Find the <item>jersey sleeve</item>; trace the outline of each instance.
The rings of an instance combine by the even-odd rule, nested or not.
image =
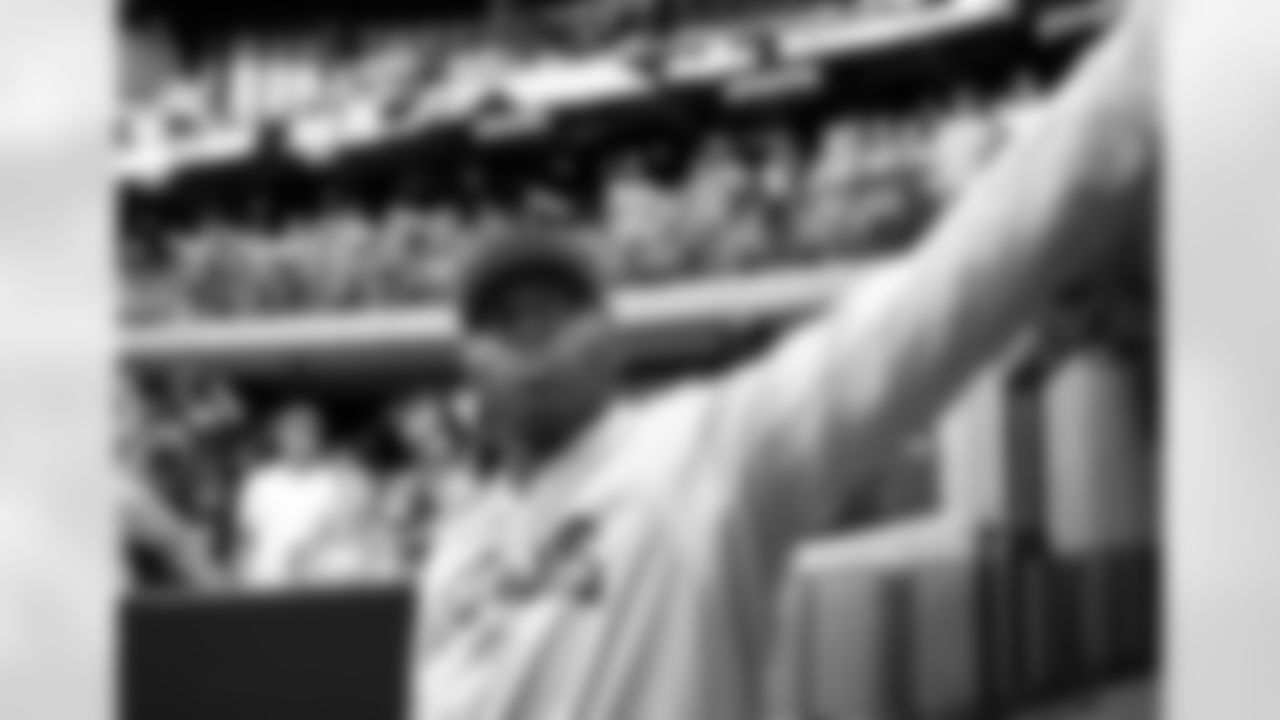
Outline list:
[[[743,483],[731,489],[768,543],[786,545],[814,528],[835,503],[853,501],[869,471],[942,410],[970,376],[1013,340],[1014,333],[1047,301],[1053,290],[1111,249],[1146,233],[1155,211],[1157,148],[1152,50],[1153,17],[1121,24],[1083,64],[1050,105],[1033,133],[1017,139],[949,209],[915,252],[852,283],[825,313],[798,329],[762,358],[723,379],[714,391],[717,441]]]

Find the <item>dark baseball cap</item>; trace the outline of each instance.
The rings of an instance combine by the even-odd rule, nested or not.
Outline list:
[[[487,322],[496,306],[508,292],[517,287],[528,285],[546,286],[563,293],[586,307],[594,307],[603,300],[605,289],[595,259],[580,240],[562,231],[524,231],[495,237],[479,244],[464,264],[459,285],[458,308],[462,322],[469,327],[482,326]]]

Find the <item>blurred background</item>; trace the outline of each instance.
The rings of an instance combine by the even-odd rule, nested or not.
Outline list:
[[[457,264],[477,242],[519,226],[544,225],[589,239],[619,290],[634,393],[747,360],[838,291],[902,255],[1016,135],[1033,131],[1041,103],[1120,6],[1096,0],[494,0],[484,3],[331,0],[302,5],[240,0],[135,0],[125,4],[120,115],[116,120],[121,344],[117,419],[121,480],[132,496],[128,550],[133,596],[412,580],[430,556],[430,529],[464,508],[488,460],[483,425],[457,374],[447,300]],[[1156,653],[1156,458],[1159,381],[1152,258],[1145,256],[1126,259],[1070,291],[937,427],[903,450],[883,499],[843,515],[796,569],[797,602],[837,626],[848,626],[850,578],[874,590],[882,628],[906,628],[891,640],[847,639],[866,648],[885,646],[898,687],[881,677],[860,691],[848,681],[778,680],[787,710],[811,717],[853,717],[858,703],[895,694],[903,716],[1021,713],[1154,672]],[[819,657],[818,677],[845,673],[840,632],[791,633],[786,619],[779,657]],[[939,670],[917,624],[969,634],[972,655]],[[957,503],[975,520],[960,536],[894,541]],[[318,480],[314,494],[287,497],[268,488],[303,467]]]

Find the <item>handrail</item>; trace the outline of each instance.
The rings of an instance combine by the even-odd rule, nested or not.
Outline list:
[[[315,357],[333,353],[368,357],[409,350],[425,362],[451,352],[456,336],[455,321],[445,308],[438,306],[361,314],[186,322],[126,330],[122,351],[125,363],[156,363],[176,361],[210,362],[307,356]],[[783,319],[815,309],[846,287],[878,269],[885,260],[840,265],[779,270],[752,276],[732,277],[665,286],[624,290],[619,294],[616,308],[625,333],[654,336],[711,325]]]

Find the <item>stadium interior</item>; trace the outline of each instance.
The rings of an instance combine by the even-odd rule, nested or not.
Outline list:
[[[394,473],[401,458],[387,420],[406,397],[424,395],[449,408],[463,400],[448,300],[456,268],[478,241],[522,224],[543,224],[591,240],[619,293],[630,379],[636,392],[745,361],[858,277],[895,261],[1014,136],[1033,131],[1040,102],[1105,25],[1111,3],[1082,0],[494,0],[490,3],[327,0],[317,4],[136,0],[126,4],[123,104],[117,131],[123,387],[131,409],[121,423],[155,452],[148,479],[191,523],[210,528],[222,557],[234,557],[237,541],[228,516],[243,478],[265,455],[268,420],[276,409],[303,402],[323,415],[334,442],[375,476]],[[781,609],[778,700],[791,718],[1021,718],[1121,687],[1155,683],[1159,662],[1159,556],[1152,516],[1157,490],[1157,298],[1150,257],[1133,257],[1071,292],[887,472],[901,478],[873,512],[848,512],[796,560]],[[201,592],[162,572],[131,587],[133,601]]]

